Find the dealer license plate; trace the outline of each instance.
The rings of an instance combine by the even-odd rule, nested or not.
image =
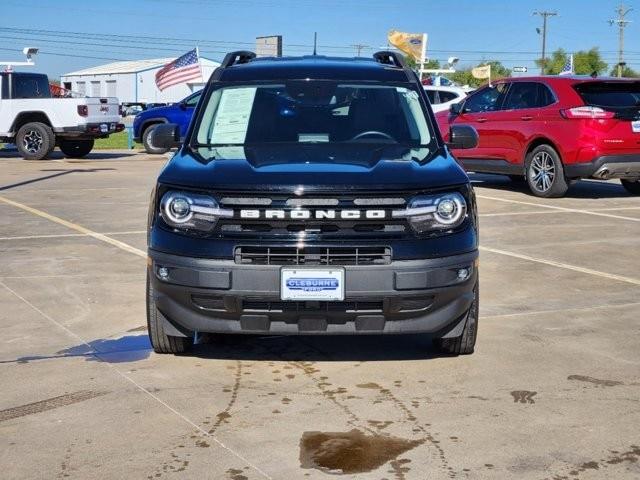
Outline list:
[[[294,268],[289,267],[281,269],[281,300],[304,301],[343,301],[345,294],[344,281],[345,273],[343,268],[327,268],[323,269],[307,268]]]
[[[109,126],[106,124],[101,124],[100,127],[100,131],[103,133],[108,133],[109,131]]]
[[[636,120],[631,122],[632,132],[635,133],[640,133],[640,120]]]

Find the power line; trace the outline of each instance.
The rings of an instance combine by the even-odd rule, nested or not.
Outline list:
[[[619,46],[618,55],[617,76],[622,78],[622,74],[624,63],[623,57],[624,45],[624,28],[631,22],[625,19],[626,15],[633,9],[631,8],[627,8],[622,2],[616,10],[618,15],[617,19],[611,19],[608,21],[611,26],[616,25],[618,26]]]

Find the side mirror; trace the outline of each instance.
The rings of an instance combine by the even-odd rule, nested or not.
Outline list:
[[[463,107],[463,103],[465,102],[459,102],[457,103],[451,104],[449,108],[450,113],[454,115],[458,115],[462,113]]]
[[[168,124],[160,124],[154,127],[150,135],[149,141],[153,147],[164,149],[169,149],[181,146],[179,125],[170,123]]]
[[[448,147],[452,149],[468,149],[475,148],[478,144],[478,133],[472,126],[466,125],[453,125],[450,127]]]
[[[179,108],[182,110],[186,110],[187,108],[186,102],[182,101],[179,104]]]

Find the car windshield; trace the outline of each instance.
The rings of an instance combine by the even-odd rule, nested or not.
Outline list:
[[[222,87],[212,92],[195,132],[194,146],[201,147],[226,146],[272,146],[276,144],[299,145],[345,145],[363,144],[378,146],[384,145],[429,146],[433,139],[428,118],[424,113],[418,92],[409,87],[343,83],[328,81],[292,81],[287,83]]]

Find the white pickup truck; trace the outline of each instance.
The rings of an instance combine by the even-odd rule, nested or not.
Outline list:
[[[122,131],[124,126],[120,121],[118,98],[95,98],[91,97],[75,98],[52,98],[47,76],[42,74],[11,72],[1,72],[0,77],[0,142],[15,143],[21,156],[26,159],[37,160],[46,159],[57,145],[66,157],[81,158],[92,150],[95,138],[106,138],[112,133]]]

